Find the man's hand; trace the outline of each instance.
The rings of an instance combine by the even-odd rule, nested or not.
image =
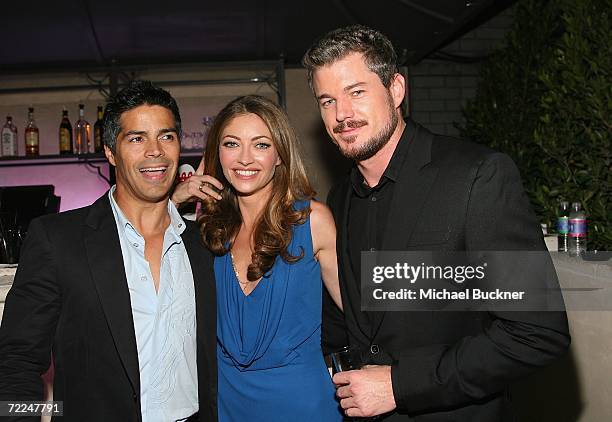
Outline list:
[[[337,388],[337,396],[341,399],[340,403],[341,407],[345,410],[345,414],[350,417],[368,417],[383,414],[394,410],[396,406],[392,388],[391,373],[391,367],[387,366],[369,365],[360,370],[345,371],[337,373],[333,376],[333,381]]]
[[[204,175],[204,163],[202,159],[195,173],[188,179],[176,185],[171,197],[172,202],[178,207],[180,205],[187,202],[191,202],[199,199],[204,200],[211,198],[217,200],[221,199],[219,192],[223,190],[223,185],[216,179],[208,175]]]

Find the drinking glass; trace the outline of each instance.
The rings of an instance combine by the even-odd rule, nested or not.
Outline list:
[[[338,351],[330,354],[332,366],[332,373],[335,374],[339,372],[351,370],[357,370],[363,368],[363,362],[361,358],[361,353],[359,348],[354,346],[346,346]],[[373,422],[382,420],[382,416],[367,417],[355,417],[351,418],[345,416],[344,421],[366,422]]]
[[[6,238],[4,231],[0,223],[0,264],[8,264],[8,254]]]
[[[7,261],[8,264],[14,264],[18,263],[20,250],[22,242],[22,232],[16,227],[5,229],[5,249]]]
[[[346,346],[336,352],[331,353],[332,370],[333,374],[344,371],[361,369],[363,365],[362,363],[360,351],[357,347],[351,346]]]
[[[7,264],[17,264],[19,257],[19,253],[21,246],[23,236],[23,232],[18,225],[16,217],[14,214],[6,213],[0,213],[0,263]]]

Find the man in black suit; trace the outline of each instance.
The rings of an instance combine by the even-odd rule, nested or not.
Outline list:
[[[216,322],[215,289],[211,255],[201,244],[197,227],[181,218],[169,198],[177,170],[180,148],[181,121],[177,105],[169,93],[145,81],[136,81],[116,95],[107,105],[103,122],[106,157],[116,169],[116,185],[89,207],[35,219],[30,225],[13,286],[8,295],[0,332],[0,400],[15,402],[40,401],[43,395],[41,375],[48,369],[52,355],[55,369],[53,394],[54,400],[63,402],[63,421],[198,421],[216,421]]]
[[[496,421],[511,418],[508,388],[512,382],[551,362],[566,351],[570,340],[565,312],[368,312],[360,310],[360,251],[436,250],[441,251],[545,251],[540,228],[521,185],[519,174],[511,158],[476,144],[433,134],[409,119],[403,120],[400,107],[405,95],[405,79],[398,73],[393,45],[381,32],[359,25],[332,31],[317,41],[305,55],[303,61],[327,131],[343,155],[356,161],[350,176],[333,187],[327,199],[336,220],[338,233],[337,250],[345,321],[349,344],[360,347],[366,369],[338,373],[333,378],[346,415],[359,417],[385,414],[385,421]]]

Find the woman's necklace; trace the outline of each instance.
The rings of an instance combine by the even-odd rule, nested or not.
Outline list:
[[[235,264],[234,254],[230,251],[231,264],[237,280],[242,287],[243,291],[245,289],[247,285],[254,282],[256,280],[252,280],[242,281],[240,279],[239,272]]]

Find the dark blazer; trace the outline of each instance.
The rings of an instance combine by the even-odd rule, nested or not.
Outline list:
[[[64,421],[84,422],[141,421],[140,401],[139,366],[130,299],[116,224],[108,198],[106,194],[89,207],[32,220],[22,252],[14,283],[7,297],[0,333],[0,400],[42,400],[43,389],[40,377],[49,367],[52,352],[55,366],[53,400],[63,401]],[[211,254],[201,244],[197,227],[190,221],[182,235],[192,268],[196,295],[198,391],[201,421],[217,421],[216,314],[215,285]]]
[[[494,421],[511,419],[511,412],[507,388],[511,382],[552,361],[566,350],[570,340],[565,312],[361,312],[360,293],[350,267],[347,240],[347,223],[352,187],[348,178],[331,190],[328,200],[338,227],[337,248],[343,305],[349,343],[361,346],[366,363],[392,365],[392,383],[398,411],[389,417],[389,421]],[[391,207],[383,237],[381,250],[442,250],[449,251],[472,250],[545,250],[540,228],[521,185],[519,173],[509,157],[473,143],[435,135],[409,120],[401,141],[411,143],[399,179],[395,183]]]

